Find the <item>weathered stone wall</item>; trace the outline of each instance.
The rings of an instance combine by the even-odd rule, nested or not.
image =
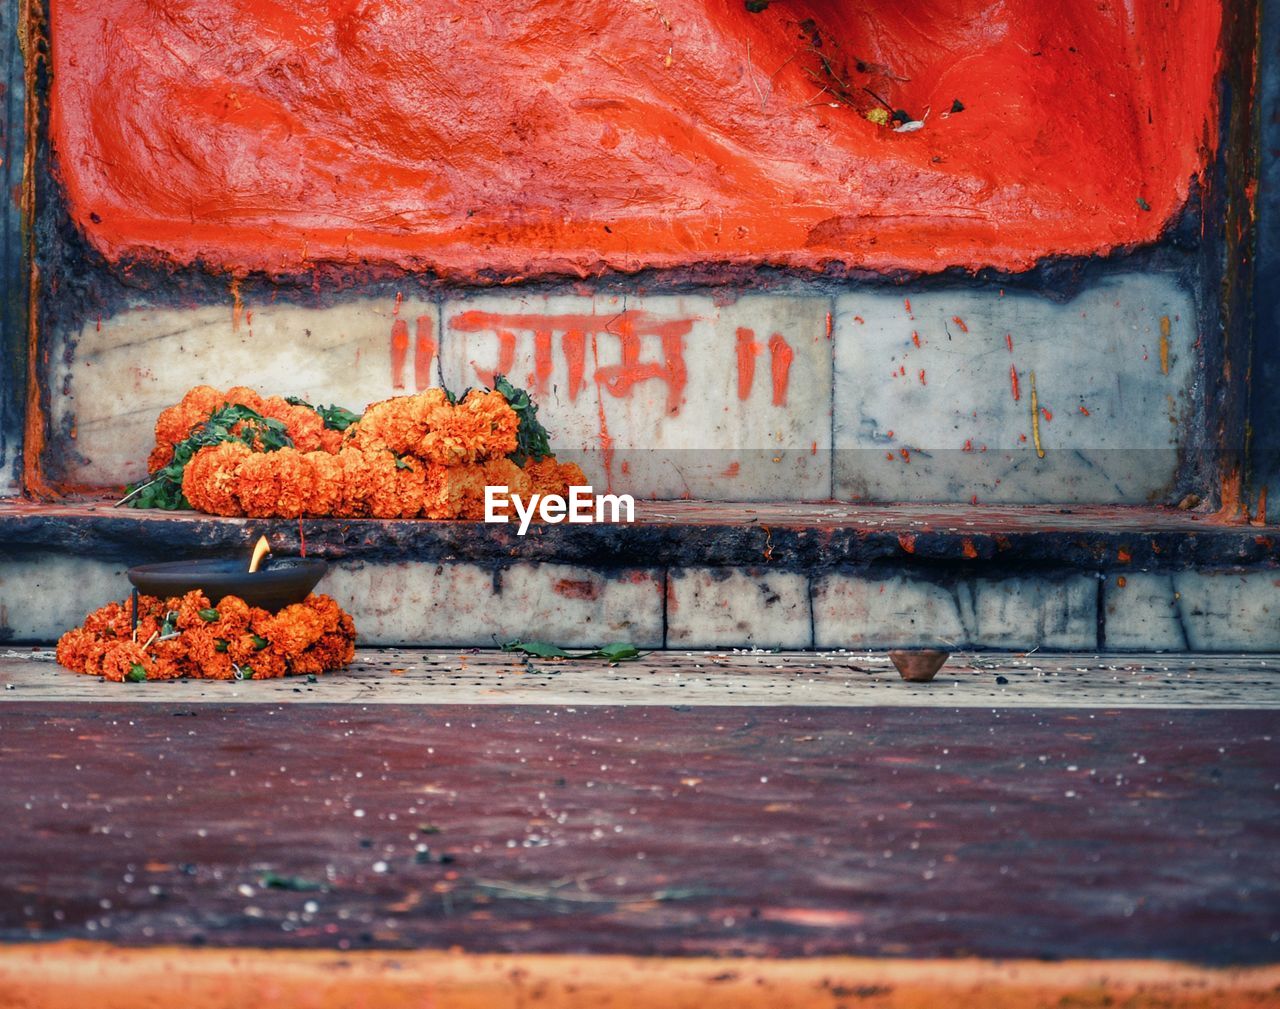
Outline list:
[[[49,449],[68,484],[110,486],[141,477],[155,415],[194,384],[241,384],[360,409],[368,402],[443,382],[454,390],[485,383],[499,370],[534,391],[558,452],[579,459],[596,486],[657,498],[1000,502],[1175,502],[1186,432],[1203,421],[1197,307],[1176,273],[1113,272],[1065,298],[974,283],[944,287],[868,285],[762,294],[714,289],[682,294],[566,294],[474,293],[432,301],[396,294],[351,299],[326,308],[248,301],[196,308],[131,307],[53,339],[45,368],[53,410]]]

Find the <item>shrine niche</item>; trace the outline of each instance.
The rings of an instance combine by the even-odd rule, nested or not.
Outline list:
[[[212,0],[170,5],[127,0],[54,0],[50,12],[52,53],[51,138],[72,219],[106,258],[295,275],[325,264],[433,271],[451,278],[669,268],[701,262],[936,271],[946,267],[1024,269],[1048,255],[1088,255],[1154,239],[1184,204],[1216,143],[1214,84],[1221,10],[1216,0],[1114,4],[937,0],[729,4],[699,0],[664,10],[603,0],[547,6],[464,0],[424,8],[411,0],[277,3]]]

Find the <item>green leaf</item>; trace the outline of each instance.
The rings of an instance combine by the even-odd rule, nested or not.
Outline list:
[[[225,639],[217,638],[215,641],[215,651],[219,653],[226,653],[228,650],[228,643]]]
[[[502,650],[506,652],[517,652],[542,658],[568,658],[572,657],[568,652],[556,646],[542,642],[529,642],[513,641],[502,645]]]
[[[413,470],[413,464],[400,456],[395,459],[395,466],[397,470]]]
[[[326,889],[324,884],[298,876],[284,876],[268,870],[261,878],[259,882],[262,888],[303,892],[318,891]]]
[[[172,510],[191,510],[191,505],[182,493],[181,485],[185,467],[200,449],[229,441],[237,441],[269,452],[293,445],[282,421],[264,417],[248,407],[231,403],[212,412],[207,420],[193,429],[185,439],[174,446],[173,459],[162,468],[149,475],[148,479],[127,488],[127,495],[120,503],[133,507]],[[242,428],[238,433],[233,430],[238,425]]]
[[[145,669],[140,663],[135,663],[131,665],[130,671],[126,675],[125,679],[130,682],[143,682],[147,680],[147,674]]]
[[[518,418],[517,443],[516,449],[507,457],[517,465],[522,466],[530,459],[539,460],[551,454],[549,435],[546,429],[537,419],[538,408],[527,391],[514,387],[502,374],[494,377],[494,389],[503,395],[516,413]]]
[[[199,616],[207,622],[217,622],[220,618],[220,614],[216,609],[210,608],[205,608],[200,610],[199,611]]]
[[[251,638],[254,644],[256,650],[261,650],[269,645],[269,641],[259,635],[253,634]]]
[[[316,408],[327,428],[341,432],[345,431],[351,426],[359,422],[361,415],[336,405],[325,407]]]
[[[628,643],[612,643],[602,646],[598,651],[599,656],[612,661],[623,661],[635,659],[640,656],[640,652],[635,646]]]
[[[361,419],[361,415],[355,413],[342,407],[335,405],[317,407],[298,397],[286,397],[286,401],[292,405],[304,407],[315,412],[320,416],[325,427],[334,430],[342,432]]]
[[[502,650],[508,652],[516,652],[541,658],[584,659],[602,659],[612,662],[629,661],[640,657],[642,653],[633,644],[618,642],[610,643],[596,649],[572,652],[548,643],[535,641],[531,642],[513,641],[502,645]]]

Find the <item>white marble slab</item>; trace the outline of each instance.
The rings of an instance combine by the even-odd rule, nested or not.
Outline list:
[[[591,297],[496,294],[446,302],[443,308],[445,382],[457,388],[485,383],[495,370],[505,369],[516,383],[533,389],[557,453],[579,460],[593,485],[643,497],[733,500],[824,499],[830,496],[831,347],[827,329],[828,298],[747,295],[726,302],[704,295],[630,297],[605,295]]]
[[[1135,649],[1167,648],[1171,650],[1264,652],[1280,650],[1280,570],[1243,572],[1208,572],[1184,571],[1168,574],[1138,572],[1109,578],[1106,587],[1106,642],[1108,648]]]
[[[835,573],[814,580],[814,636],[816,647],[906,647],[928,645],[950,647],[1090,649],[1097,645],[1096,603],[1098,582],[1089,574],[1055,578],[1030,576],[995,579],[969,578],[936,582],[913,576],[874,577]]]
[[[985,286],[931,291],[869,289],[842,294],[835,303],[835,483],[837,498],[883,501],[1076,502],[1140,503],[1169,497],[1180,441],[1191,422],[1197,335],[1193,300],[1174,279],[1159,274],[1131,274],[1098,281],[1069,301],[1058,303],[1041,296]],[[1033,374],[1038,417],[1033,423]]]
[[[613,642],[626,642],[645,648],[662,647],[662,573],[651,571],[628,571],[611,576],[581,568],[554,564],[517,564],[497,570],[470,564],[436,564],[419,562],[365,563],[356,561],[335,565],[320,587],[353,613],[362,645],[439,644],[490,647],[518,639],[540,641],[564,647],[591,647]]]
[[[419,299],[361,298],[325,308],[303,308],[283,303],[243,304],[238,312],[229,296],[227,305],[195,308],[136,308],[102,320],[86,319],[79,330],[66,339],[54,341],[49,358],[53,437],[68,482],[100,486],[119,485],[143,476],[158,414],[195,385],[206,384],[222,389],[244,384],[266,394],[295,395],[319,404],[334,403],[360,411],[367,403],[436,383],[438,351],[427,352],[440,340],[437,306]]]
[[[667,647],[723,647],[806,648],[812,645],[811,609],[807,576],[795,573],[737,568],[727,569],[692,568],[671,570],[668,575],[667,616]]]
[[[88,613],[112,601],[126,598],[132,590],[124,574],[127,565],[59,554],[39,554],[16,559],[0,556],[0,641],[53,642],[68,629],[80,624]]]

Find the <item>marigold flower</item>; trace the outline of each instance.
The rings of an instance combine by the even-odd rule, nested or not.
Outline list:
[[[240,463],[235,480],[235,491],[243,514],[253,517],[267,517],[275,515],[284,488],[280,469],[274,457],[277,453],[254,452]]]
[[[120,642],[106,652],[102,660],[100,675],[111,681],[122,681],[135,672],[135,667],[141,667],[144,676],[149,679],[155,671],[155,663],[144,651],[142,644],[130,640]]]
[[[414,395],[396,397],[373,404],[368,407],[351,433],[352,443],[364,449],[387,449],[398,455],[414,452],[429,431],[444,424],[454,411],[442,389],[433,388]]]
[[[330,454],[324,451],[307,453],[314,477],[313,489],[310,499],[304,503],[304,513],[308,516],[325,516],[338,514],[343,497],[344,466],[339,454]]]
[[[519,419],[501,393],[473,390],[449,412],[440,411],[437,421],[420,442],[414,453],[426,459],[445,465],[471,464],[507,455],[515,450]]]
[[[204,594],[196,591],[182,597],[162,600],[146,596],[139,597],[139,620],[136,637],[131,630],[131,611],[128,603],[111,603],[86,617],[84,626],[67,631],[57,643],[58,662],[73,671],[118,680],[128,679],[140,666],[147,680],[182,677],[228,679],[238,676],[267,678],[302,672],[316,673],[338,668],[352,660],[356,635],[354,620],[328,596],[314,595],[273,615],[234,596],[224,597],[215,609]],[[168,613],[175,613],[176,636],[161,635],[163,621]]]
[[[194,509],[214,515],[236,516],[245,514],[237,494],[239,466],[256,453],[241,442],[231,441],[204,448],[197,452],[184,468],[182,488],[183,494]]]
[[[321,449],[325,430],[323,419],[316,411],[305,406],[295,405],[278,396],[270,396],[263,400],[260,412],[262,416],[280,421],[285,424],[294,448],[301,452],[309,452]]]
[[[524,470],[531,482],[531,492],[545,495],[549,494],[566,495],[571,486],[587,486],[587,480],[581,468],[576,463],[559,463],[554,456],[547,456],[540,460],[527,460]]]

